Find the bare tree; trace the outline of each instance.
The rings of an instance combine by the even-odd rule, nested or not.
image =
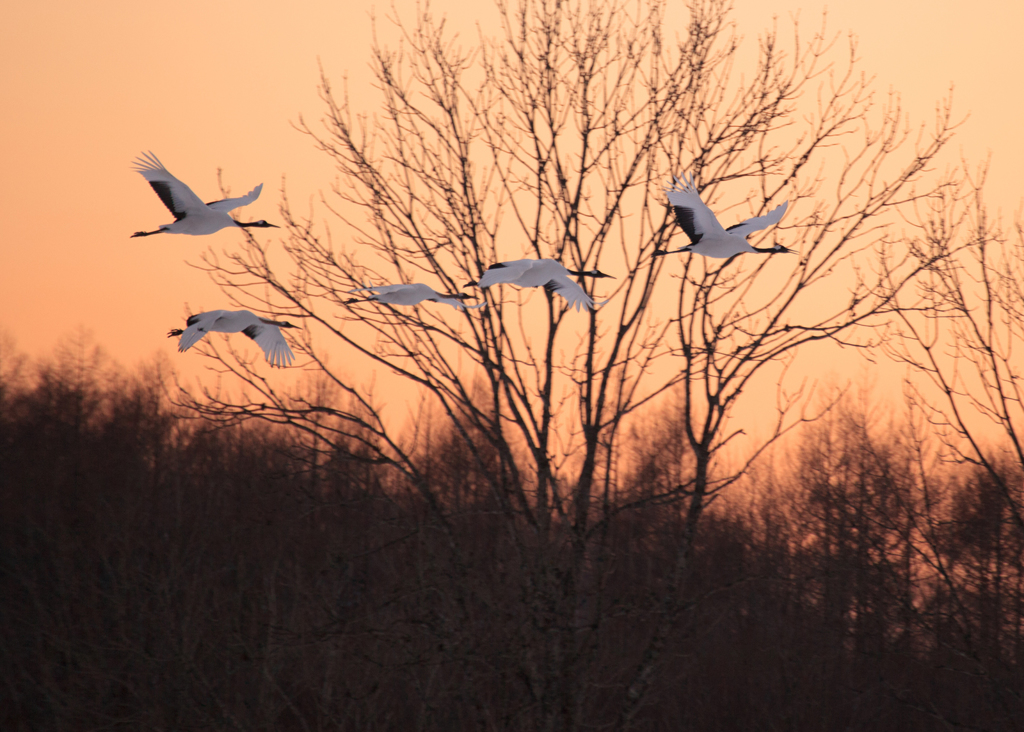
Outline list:
[[[1024,238],[1019,222],[1008,233],[988,212],[984,201],[985,166],[926,203],[914,236],[909,238],[910,250],[926,267],[926,275],[899,296],[901,307],[885,351],[908,367],[904,390],[911,413],[920,420],[913,441],[920,498],[911,510],[915,530],[911,546],[932,578],[929,599],[920,610],[918,621],[936,640],[935,665],[971,684],[976,678],[994,710],[1008,720],[1020,719],[1023,698],[1020,692],[1019,658],[1021,601],[1020,545],[1024,537],[1024,431],[1019,350],[1024,346]],[[905,691],[897,698],[923,708],[927,702]],[[932,709],[931,713],[949,723],[955,716]]]
[[[336,248],[328,229],[282,205],[289,231],[282,256],[250,236],[238,253],[206,258],[212,275],[241,307],[305,318],[308,328],[300,349],[350,406],[283,392],[242,359],[226,354],[220,364],[248,389],[244,398],[203,391],[185,397],[198,412],[223,420],[260,418],[304,429],[343,459],[380,462],[395,469],[395,489],[421,501],[445,546],[448,602],[432,621],[441,654],[471,676],[487,673],[464,631],[481,612],[501,617],[503,601],[474,573],[475,551],[459,532],[461,517],[446,500],[433,462],[421,459],[424,433],[388,421],[361,377],[327,358],[331,348],[419,389],[464,447],[501,530],[492,538],[506,546],[521,618],[510,622],[504,659],[530,703],[530,729],[573,729],[596,719],[628,729],[651,698],[651,682],[669,640],[697,601],[687,587],[689,563],[704,507],[801,418],[802,385],[786,387],[785,373],[799,350],[818,340],[860,348],[897,309],[897,295],[934,260],[902,256],[885,227],[914,202],[936,196],[953,181],[932,176],[928,168],[954,131],[947,104],[930,129],[910,129],[895,97],[876,104],[870,82],[855,70],[855,47],[845,49],[823,31],[785,43],[774,29],[761,36],[755,64],[745,75],[736,73],[739,45],[724,0],[696,0],[679,38],[668,40],[663,2],[497,0],[502,32],[467,49],[424,7],[409,24],[398,21],[399,51],[375,44],[371,65],[382,102],[379,114],[362,115],[321,75],[324,127],[299,125],[336,164],[341,178],[324,204],[343,226],[350,244]],[[602,676],[599,650],[608,640],[610,619],[626,611],[606,597],[609,527],[628,510],[666,501],[682,505],[674,558],[631,646],[633,669],[627,678]],[[748,256],[722,262],[697,256],[652,258],[677,231],[662,191],[670,175],[690,169],[705,200],[725,215],[719,202],[747,197],[743,213],[759,214],[788,198],[790,217],[770,233],[801,253],[798,258]],[[438,290],[456,291],[494,263],[522,257],[554,258],[574,270],[602,269],[618,278],[585,284],[605,305],[585,314],[572,311],[552,292],[491,287],[485,309],[460,313],[430,302],[412,310],[349,301],[348,290],[370,284],[424,281]],[[626,424],[659,395],[681,388],[681,420],[693,467],[681,483],[630,495],[619,488],[619,449]],[[744,394],[775,379],[778,407],[774,425],[729,467],[720,458],[739,433],[727,420]],[[466,700],[481,725],[495,716],[486,699]]]
[[[797,665],[801,668],[828,668],[841,675],[862,701],[873,697],[872,707],[891,709],[895,705],[921,715],[919,724],[930,718],[937,729],[1005,729],[1019,726],[1022,710],[1020,663],[1022,602],[1021,539],[991,478],[980,466],[943,464],[934,460],[934,441],[924,420],[906,421],[907,413],[896,415],[863,397],[853,401],[847,393],[827,415],[800,431],[800,437],[787,443],[790,456],[783,479],[772,486],[767,503],[785,505],[780,533],[789,542],[790,554],[772,567],[779,573],[790,572],[785,592],[797,591],[805,616],[800,623],[791,618],[772,630],[779,637],[796,630],[806,646]],[[968,711],[966,699],[985,700]],[[800,644],[788,641],[788,650]]]
[[[925,415],[944,445],[943,458],[976,465],[987,473],[1006,505],[1007,514],[1019,533],[1024,534],[1024,408],[1020,351],[1024,346],[1024,230],[1020,221],[1007,233],[989,214],[983,198],[985,168],[931,202],[910,247],[921,263],[927,263],[927,275],[916,289],[904,293],[897,337],[889,341],[889,354],[911,367],[906,389],[911,406]],[[947,256],[934,256],[942,250]]]

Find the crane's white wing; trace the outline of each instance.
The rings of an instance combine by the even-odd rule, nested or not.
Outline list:
[[[245,327],[242,332],[257,343],[263,351],[266,359],[271,366],[282,367],[289,365],[294,360],[294,356],[278,326],[260,323]]]
[[[262,190],[263,184],[261,183],[244,196],[234,198],[224,199],[204,204],[212,210],[218,211],[229,212],[235,209],[252,203],[258,198]]]
[[[375,295],[372,299],[385,303],[401,305],[415,305],[425,300],[435,299],[439,294],[427,285],[420,283],[402,284],[384,285],[354,289],[348,293],[371,292]]]
[[[739,235],[745,237],[754,232],[768,227],[779,222],[785,213],[788,207],[788,200],[782,204],[766,214],[759,217],[754,217],[729,227],[726,231],[732,234]]]
[[[183,352],[187,350],[193,345],[204,337],[208,331],[201,329],[199,324],[194,324],[185,329],[180,337],[178,347],[179,352]]]
[[[475,305],[465,305],[463,301],[453,298],[438,297],[433,299],[436,302],[448,304],[457,309],[463,309],[467,310],[480,308],[486,305],[486,301],[480,303]]]
[[[673,186],[666,190],[667,197],[673,208],[677,222],[690,239],[691,245],[697,244],[703,237],[718,234],[723,234],[724,230],[713,213],[702,201],[696,189],[692,175],[688,177],[676,178]]]
[[[557,293],[567,300],[570,309],[574,308],[578,311],[583,307],[594,309],[594,301],[590,298],[579,284],[566,276],[555,278],[546,283],[544,286],[548,291]]]
[[[353,293],[371,291],[378,295],[383,292],[394,291],[404,287],[404,285],[382,285],[380,286],[374,286],[352,289],[346,292],[350,294]]]
[[[217,321],[234,313],[227,310],[211,310],[207,312],[199,312],[194,315],[189,315],[185,323],[185,330],[181,332],[181,336],[178,340],[178,351],[186,351],[201,341],[207,333],[217,330]]]
[[[348,294],[363,292],[373,292],[381,302],[408,305],[414,305],[425,300],[444,303],[457,308],[468,309],[475,309],[481,307],[486,303],[470,306],[464,305],[460,299],[444,297],[428,286],[420,283],[408,284],[384,285],[360,288],[349,290]]]
[[[179,339],[178,348],[179,352],[184,352],[204,337],[218,317],[225,311],[209,311],[211,312],[197,314],[190,316],[186,322],[186,326]]]
[[[526,272],[541,260],[526,259],[492,264],[477,283],[479,287],[484,288],[500,283],[515,283]]]
[[[383,285],[358,288],[347,291],[349,294],[361,292],[372,292],[376,295],[383,295],[393,293],[399,293],[412,290],[416,285],[398,284],[391,285]],[[424,295],[429,296],[433,291],[428,288]]]
[[[168,172],[156,156],[151,152],[147,152],[135,160],[135,170],[143,175],[160,198],[177,220],[181,220],[190,212],[205,210],[205,204],[194,194],[190,188]]]

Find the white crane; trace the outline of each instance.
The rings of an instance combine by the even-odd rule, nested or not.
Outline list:
[[[294,355],[281,332],[280,328],[294,328],[299,327],[286,322],[279,322],[262,318],[247,310],[236,311],[217,310],[193,315],[188,318],[185,329],[173,329],[168,333],[168,337],[180,336],[178,348],[179,352],[184,352],[210,332],[234,333],[240,331],[257,343],[263,351],[266,359],[271,366],[283,367],[290,364],[294,359]]]
[[[485,303],[469,306],[465,305],[462,301],[473,297],[465,293],[451,294],[440,294],[425,284],[416,283],[410,284],[381,285],[350,290],[349,293],[374,292],[372,296],[361,298],[350,298],[347,303],[366,301],[372,301],[400,305],[415,305],[425,300],[428,301],[445,303],[457,309],[474,309],[482,307]]]
[[[751,218],[724,229],[713,213],[702,201],[690,174],[689,179],[677,177],[673,186],[665,191],[674,211],[676,220],[690,239],[690,244],[680,249],[671,251],[656,250],[652,256],[660,256],[681,252],[693,252],[707,257],[724,259],[745,253],[762,253],[767,254],[795,252],[779,244],[766,248],[752,247],[745,238],[755,231],[761,230],[780,221],[788,207],[788,201],[762,216]]]
[[[470,282],[465,287],[476,286],[484,288],[501,283],[517,285],[521,287],[544,287],[551,292],[556,292],[567,300],[569,308],[575,308],[578,312],[581,307],[595,308],[594,302],[577,282],[573,281],[569,276],[588,276],[598,278],[606,278],[613,277],[595,270],[581,271],[570,271],[554,259],[525,259],[492,264],[477,282]]]
[[[152,152],[148,152],[136,159],[134,169],[145,178],[176,219],[174,223],[162,225],[155,231],[141,231],[134,233],[131,237],[139,237],[162,233],[197,235],[208,235],[227,227],[280,228],[263,220],[252,222],[240,222],[233,219],[228,212],[253,202],[261,195],[262,183],[244,196],[205,203],[186,185],[169,173]]]

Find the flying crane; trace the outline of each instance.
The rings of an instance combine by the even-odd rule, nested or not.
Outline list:
[[[253,202],[258,198],[263,186],[259,185],[244,196],[205,203],[186,185],[172,175],[151,151],[136,159],[134,169],[146,179],[163,202],[175,217],[175,222],[161,226],[156,230],[135,232],[132,237],[140,237],[163,233],[198,235],[208,235],[227,227],[260,228],[280,228],[263,220],[252,222],[238,222],[229,215],[230,211]]]
[[[286,322],[280,322],[262,318],[247,310],[236,311],[216,310],[194,315],[188,318],[185,329],[173,329],[168,333],[168,337],[180,336],[178,347],[179,352],[184,352],[210,332],[234,333],[241,332],[253,340],[263,351],[266,359],[271,366],[282,367],[289,365],[295,358],[280,329],[299,327]]]
[[[492,264],[477,282],[470,282],[465,287],[476,286],[486,288],[499,283],[517,285],[521,287],[544,287],[549,291],[561,295],[568,303],[569,308],[574,308],[578,311],[583,307],[594,309],[596,304],[577,282],[573,281],[570,276],[588,276],[596,278],[608,278],[613,277],[597,270],[577,271],[569,270],[553,259],[525,259]]]
[[[719,223],[715,215],[702,201],[696,188],[691,174],[688,178],[676,178],[673,186],[665,191],[675,214],[676,221],[690,239],[690,245],[672,251],[656,250],[652,256],[662,256],[673,253],[688,252],[700,254],[707,257],[724,259],[746,253],[774,254],[779,253],[797,253],[779,244],[766,248],[753,247],[746,241],[746,237],[756,231],[764,229],[779,222],[787,210],[788,201],[764,215],[747,219],[726,229]]]
[[[451,294],[438,293],[425,284],[415,283],[413,284],[404,284],[382,285],[348,290],[350,294],[365,292],[374,292],[372,296],[361,298],[350,298],[347,303],[370,301],[401,305],[415,305],[423,301],[429,301],[445,303],[457,309],[474,309],[482,307],[485,303],[469,306],[465,305],[462,301],[473,297],[465,293]]]

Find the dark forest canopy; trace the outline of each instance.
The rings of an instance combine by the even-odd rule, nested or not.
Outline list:
[[[617,727],[631,679],[657,623],[685,516],[679,505],[653,501],[608,517],[605,539],[565,608],[528,594],[526,561],[544,561],[557,573],[567,550],[556,543],[525,559],[508,536],[494,500],[457,435],[439,428],[430,453],[417,456],[446,521],[389,466],[355,461],[286,429],[254,422],[228,427],[197,419],[167,402],[168,373],[154,366],[126,372],[80,341],[53,358],[32,364],[5,349],[0,379],[0,677],[0,728],[17,729],[126,727],[141,729],[537,729],[550,711],[531,679],[548,674],[573,685],[578,727]],[[704,514],[673,626],[633,725],[641,729],[752,729],[771,719],[801,729],[1004,729],[1020,726],[1024,620],[1023,544],[996,486],[982,468],[936,464],[906,424],[879,418],[869,399],[844,399],[825,417],[794,434],[777,456]],[[639,502],[692,471],[693,457],[679,447],[682,425],[672,408],[659,408],[629,440],[630,468],[619,473],[620,500]],[[567,633],[574,655],[544,667],[553,632]]]

